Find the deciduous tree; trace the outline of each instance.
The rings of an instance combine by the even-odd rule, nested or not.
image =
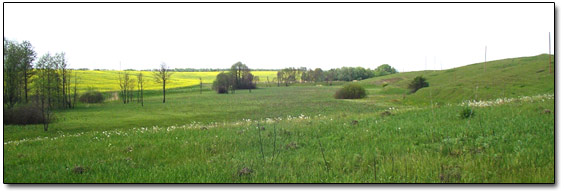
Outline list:
[[[155,82],[159,84],[162,84],[163,96],[163,103],[165,103],[166,99],[166,84],[170,82],[171,75],[173,74],[171,70],[169,70],[167,65],[164,62],[160,64],[160,68],[154,71],[153,75],[154,75]]]

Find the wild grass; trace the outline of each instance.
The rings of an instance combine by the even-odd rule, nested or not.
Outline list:
[[[499,106],[480,108],[476,118],[469,120],[459,119],[458,114],[462,107],[452,106],[435,109],[435,117],[431,116],[429,108],[395,113],[391,116],[379,116],[372,113],[356,116],[325,116],[296,118],[259,122],[266,130],[260,130],[255,121],[215,126],[199,125],[135,128],[105,132],[93,131],[79,135],[24,142],[4,144],[4,182],[10,183],[45,182],[182,182],[228,182],[251,182],[268,183],[305,182],[416,183],[483,183],[514,183],[519,182],[554,183],[554,119],[552,115],[544,113],[545,109],[554,109],[554,100],[540,101],[512,103]],[[242,175],[237,173],[244,168],[252,169],[253,173]],[[80,174],[72,170],[78,166],[87,170]]]
[[[548,54],[540,54],[542,55],[528,57],[512,58],[486,62],[487,68],[485,73],[483,67],[483,63],[478,63],[451,69],[444,70],[424,71],[411,72],[394,74],[360,81],[366,87],[380,87],[387,82],[389,85],[381,91],[381,94],[406,94],[403,104],[414,105],[428,104],[430,99],[429,95],[442,104],[472,100],[477,95],[478,100],[488,100],[500,98],[509,98],[521,96],[549,93],[554,93],[554,72],[549,73],[548,68]],[[430,86],[419,90],[413,94],[407,94],[407,86],[412,79],[421,74],[429,82]],[[551,55],[553,61],[555,55]]]
[[[347,99],[339,100],[331,97],[340,86],[316,86],[264,87],[248,92],[243,90],[227,95],[214,93],[208,86],[201,95],[198,87],[171,88],[167,93],[167,103],[163,104],[158,90],[147,90],[144,107],[137,103],[124,104],[118,101],[109,101],[99,104],[80,104],[74,110],[55,111],[56,120],[49,126],[50,130],[44,133],[41,126],[4,125],[4,183],[247,183],[555,183],[554,78],[536,73],[542,66],[540,55],[537,59],[517,58],[527,70],[519,68],[497,73],[497,77],[516,77],[506,82],[508,86],[531,79],[532,83],[509,90],[516,94],[491,98],[487,94],[495,94],[503,87],[495,85],[478,93],[478,101],[473,101],[473,89],[464,90],[447,97],[440,92],[432,92],[434,104],[429,105],[429,92],[419,93],[434,86],[447,90],[461,82],[465,86],[474,86],[466,81],[447,83],[448,71],[432,72],[428,79],[430,87],[404,97],[402,83],[422,72],[392,75],[361,81],[368,91],[367,98],[351,100]],[[472,118],[460,119],[460,111],[469,106],[474,113]],[[472,65],[455,69],[468,72],[467,80],[480,73],[471,71]],[[386,88],[379,85],[383,80],[390,84]],[[506,60],[492,62],[492,70],[497,69],[495,64]],[[539,74],[536,79],[527,73]]]

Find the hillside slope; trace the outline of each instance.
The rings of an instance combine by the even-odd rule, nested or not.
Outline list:
[[[551,55],[552,69],[549,73],[548,66],[548,54],[542,54],[537,56],[512,58],[487,62],[485,72],[483,62],[446,70],[422,71],[401,73],[368,79],[360,82],[366,87],[376,89],[379,94],[391,94],[406,95],[399,98],[406,104],[429,104],[432,99],[434,103],[442,104],[447,103],[457,103],[467,100],[487,100],[506,97],[513,97],[542,94],[554,94],[554,55]],[[422,75],[429,82],[430,86],[419,90],[415,93],[409,95],[407,87],[410,81],[418,75]],[[384,83],[388,83],[388,86],[381,88]]]

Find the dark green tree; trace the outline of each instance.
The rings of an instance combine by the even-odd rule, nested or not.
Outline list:
[[[385,64],[381,65],[375,69],[377,76],[381,76],[391,74],[397,73],[397,70],[389,65],[388,64]]]
[[[413,80],[408,86],[409,90],[410,88],[410,93],[414,93],[418,90],[424,87],[429,87],[429,83],[425,81],[427,80],[421,76],[418,76],[413,79]]]

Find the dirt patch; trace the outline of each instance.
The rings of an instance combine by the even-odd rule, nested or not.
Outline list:
[[[118,92],[112,92],[109,98],[107,99],[110,101],[114,101],[119,99],[119,95]]]
[[[401,80],[402,80],[402,78],[396,77],[397,78],[392,78],[379,80],[374,83],[376,84],[389,84],[397,82]]]
[[[82,174],[86,172],[87,170],[87,169],[81,166],[77,166],[73,168],[72,171],[73,173],[78,174]]]
[[[249,168],[245,167],[244,168],[238,171],[238,175],[240,176],[251,175],[249,174],[253,173],[253,170]]]

